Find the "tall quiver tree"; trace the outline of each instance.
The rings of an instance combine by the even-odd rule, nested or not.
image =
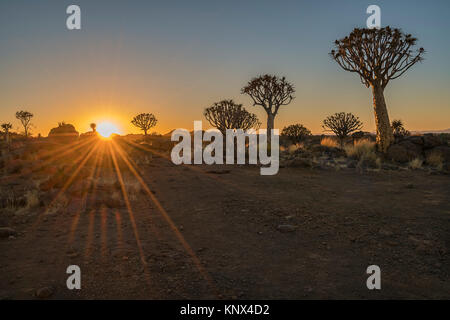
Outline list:
[[[24,110],[16,112],[16,117],[21,123],[24,128],[24,133],[25,137],[28,137],[29,133],[29,130],[31,126],[31,119],[32,119],[34,115],[31,113],[27,111],[22,111]]]
[[[400,77],[412,66],[416,63],[423,60],[424,48],[413,49],[418,40],[409,34],[405,34],[399,29],[392,29],[388,26],[380,29],[354,29],[349,36],[335,41],[335,48],[331,51],[330,55],[344,70],[358,74],[362,82],[366,87],[371,88],[373,95],[373,102],[377,135],[377,144],[380,152],[386,152],[389,146],[394,140],[384,96],[384,90],[389,81]]]
[[[282,105],[288,105],[294,98],[295,89],[292,84],[287,81],[285,77],[280,77],[266,74],[261,76],[251,79],[245,87],[241,91],[242,94],[247,94],[253,101],[254,106],[258,105],[264,108],[267,114],[267,137],[270,144],[271,129],[274,129],[274,120],[279,110]]]
[[[149,113],[142,113],[137,115],[132,119],[131,123],[135,126],[139,128],[140,130],[144,131],[144,135],[146,136],[149,129],[153,127],[157,124],[157,120],[153,114]]]
[[[210,124],[221,132],[225,137],[227,129],[242,129],[246,131],[252,128],[259,129],[260,123],[256,115],[249,112],[240,104],[235,103],[232,99],[228,100],[224,100],[217,102],[205,109],[203,114]]]

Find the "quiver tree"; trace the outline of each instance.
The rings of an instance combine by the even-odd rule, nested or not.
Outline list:
[[[216,128],[225,136],[227,129],[240,129],[247,130],[252,128],[259,129],[260,123],[256,115],[249,112],[240,104],[236,104],[233,100],[224,100],[214,103],[213,105],[205,109],[203,114],[207,120],[211,125]]]
[[[90,128],[91,128],[93,133],[96,133],[96,127],[97,127],[96,123],[92,123],[90,124]]]
[[[285,77],[279,77],[267,74],[251,79],[248,83],[241,91],[242,94],[247,94],[252,99],[254,107],[257,105],[263,107],[267,114],[267,136],[270,142],[271,131],[274,127],[274,120],[281,106],[289,104],[294,98],[295,89],[291,83],[287,82]]]
[[[6,143],[8,143],[9,145],[10,140],[9,135],[9,131],[12,127],[12,124],[10,123],[3,123],[2,125],[1,123],[1,128],[2,128],[5,134],[5,139]]]
[[[131,122],[133,125],[144,131],[144,134],[147,135],[147,131],[151,128],[155,126],[157,122],[157,120],[153,114],[149,113],[141,113],[134,117]]]
[[[418,40],[409,34],[405,34],[398,29],[392,29],[388,27],[377,29],[354,29],[349,36],[335,41],[335,49],[331,51],[330,55],[344,70],[358,74],[363,84],[367,87],[372,89],[374,110],[377,136],[377,144],[380,151],[385,152],[394,139],[385,101],[384,96],[384,90],[389,81],[400,77],[412,66],[416,63],[423,60],[424,48],[413,49]]]
[[[396,138],[400,138],[411,135],[410,134],[410,132],[404,128],[403,122],[400,120],[393,120],[391,125],[393,132],[394,137]]]
[[[290,125],[282,129],[281,135],[286,137],[293,143],[298,143],[305,139],[306,137],[311,136],[311,131],[302,125],[300,124],[293,124],[295,125]]]
[[[34,115],[31,113],[27,111],[22,111],[24,110],[16,112],[16,118],[21,121],[21,123],[24,128],[24,133],[25,137],[28,137],[29,133],[29,129],[31,125],[31,119],[32,119]]]
[[[336,135],[340,142],[341,146],[342,146],[345,139],[351,133],[361,129],[363,127],[363,123],[356,116],[351,113],[340,112],[333,115],[329,116],[324,120],[322,126],[325,131],[332,131]]]

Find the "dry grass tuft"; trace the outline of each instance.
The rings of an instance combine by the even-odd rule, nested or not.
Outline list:
[[[443,163],[444,161],[441,153],[440,152],[436,152],[434,151],[427,155],[426,160],[427,163],[432,166],[439,170],[442,170],[443,168]]]
[[[360,139],[362,140],[355,141],[353,145],[346,145],[344,149],[348,157],[355,159],[369,158],[373,158],[376,159],[375,147],[375,143],[369,140],[365,139]]]
[[[26,209],[30,209],[38,206],[40,203],[39,193],[38,190],[34,189],[32,190],[28,190],[25,194],[26,203],[25,207]]]
[[[423,160],[419,158],[415,158],[408,163],[408,167],[411,169],[415,170],[417,169],[421,169],[423,164]]]
[[[304,149],[304,144],[302,143],[298,143],[296,144],[292,144],[287,147],[287,150],[289,154],[293,154],[294,153],[298,150],[300,149]]]
[[[336,138],[330,137],[323,137],[320,144],[323,146],[324,146],[332,148],[338,148],[340,146],[339,143]]]

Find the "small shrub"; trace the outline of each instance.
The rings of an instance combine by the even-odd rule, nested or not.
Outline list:
[[[423,164],[423,160],[419,158],[414,158],[416,159],[411,160],[408,165],[409,168],[414,170],[419,169],[421,169]]]
[[[404,128],[403,122],[400,120],[393,120],[391,125],[393,132],[395,138],[402,138],[410,135],[410,132]]]
[[[339,147],[339,144],[337,140],[332,137],[323,137],[320,144],[323,146],[329,147],[331,148],[335,148]]]
[[[300,149],[304,149],[304,145],[300,143],[295,144],[289,145],[289,147],[287,149],[288,153],[291,154],[295,153],[296,151]]]
[[[285,137],[293,143],[298,143],[305,139],[306,137],[311,136],[311,131],[302,125],[300,124],[295,124],[283,128],[281,134],[282,137]]]
[[[39,205],[40,203],[39,195],[38,190],[34,190],[28,190],[25,194],[26,205],[26,209],[30,209],[35,207]]]
[[[68,205],[70,201],[66,195],[62,194],[58,197],[48,205],[46,213],[47,215],[51,215],[62,212],[65,210]]]
[[[437,152],[431,152],[426,158],[426,162],[430,165],[440,170],[442,170],[443,166],[443,158],[441,153]]]

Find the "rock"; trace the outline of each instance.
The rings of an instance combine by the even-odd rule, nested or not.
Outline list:
[[[450,162],[450,147],[448,146],[439,146],[435,147],[426,151],[426,154],[427,156],[432,153],[437,153],[441,155],[444,162]]]
[[[399,143],[405,142],[409,142],[417,145],[422,146],[424,145],[424,140],[422,136],[409,136]]]
[[[44,287],[39,289],[38,289],[35,294],[37,298],[44,299],[50,297],[53,293],[54,291],[52,287]]]
[[[73,125],[62,122],[58,124],[58,127],[52,128],[49,133],[48,136],[49,140],[53,142],[60,143],[69,143],[77,140],[79,135],[79,133],[78,133]]]
[[[17,233],[14,229],[7,227],[0,227],[0,238],[9,238],[11,236],[16,236],[17,234]]]
[[[422,146],[413,142],[409,141],[402,141],[397,144],[405,148],[409,153],[413,154],[414,157],[420,156],[422,153]]]
[[[399,143],[391,145],[388,149],[387,154],[387,158],[393,161],[400,163],[405,163],[421,156],[422,152],[421,148],[411,142],[407,141],[403,141]]]
[[[277,230],[283,233],[291,232],[295,231],[298,227],[294,225],[290,225],[286,224],[284,225],[278,225]]]
[[[430,134],[425,134],[423,137],[423,147],[427,149],[437,147],[442,145],[442,142],[440,138],[434,135]]]

